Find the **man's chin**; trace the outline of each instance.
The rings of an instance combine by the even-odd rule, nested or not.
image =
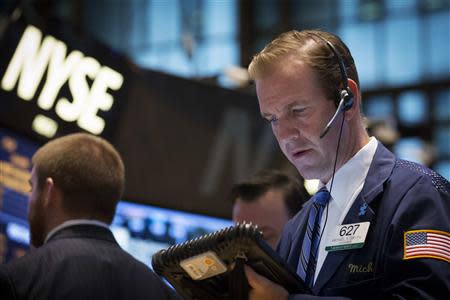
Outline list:
[[[313,168],[309,166],[299,166],[295,165],[296,169],[305,180],[315,180],[323,178],[321,172],[318,172],[316,168]]]

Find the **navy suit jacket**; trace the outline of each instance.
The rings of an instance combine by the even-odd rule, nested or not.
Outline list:
[[[168,288],[146,265],[136,260],[119,246],[109,230],[100,226],[86,225],[75,225],[62,229],[55,233],[47,243],[21,258],[0,266],[0,299],[106,299],[177,299],[172,289]]]
[[[437,230],[450,233],[450,183],[433,171],[414,163],[398,159],[380,143],[379,143],[362,190],[344,219],[343,224],[348,224],[369,221],[370,226],[363,248],[358,249],[329,252],[319,273],[313,289],[314,295],[291,295],[289,299],[315,299],[318,295],[333,299],[450,299],[450,265],[448,261],[431,258],[420,258],[404,260],[404,232],[412,230]],[[277,249],[278,253],[296,270],[299,259],[308,216],[311,206],[310,200],[299,213],[286,224]],[[366,213],[360,215],[360,207],[367,205]],[[450,249],[446,252],[450,257]]]

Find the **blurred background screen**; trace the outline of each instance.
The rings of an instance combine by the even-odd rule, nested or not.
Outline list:
[[[118,205],[115,217],[111,226],[114,235],[121,247],[138,259],[151,267],[151,258],[154,253],[159,250],[184,241],[212,232],[219,230],[233,224],[230,220],[183,212],[177,210],[161,208],[149,205],[143,205],[125,201],[121,201]]]
[[[28,196],[30,189],[28,181],[30,176],[31,166],[31,158],[33,154],[38,148],[38,144],[13,132],[0,127],[0,262],[8,261],[12,258],[21,256],[29,249],[29,234],[27,218]]]

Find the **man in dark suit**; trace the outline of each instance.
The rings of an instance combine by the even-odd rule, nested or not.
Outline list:
[[[349,50],[337,36],[318,30],[289,31],[279,36],[254,57],[248,69],[255,82],[261,114],[270,124],[282,151],[305,179],[320,179],[320,190],[284,228],[277,251],[299,275],[312,290],[312,294],[289,295],[285,289],[254,272],[251,268],[246,267],[247,278],[251,287],[250,299],[347,299],[448,299],[450,288],[450,183],[438,174],[418,164],[398,159],[373,137],[369,137],[364,126],[357,70]]]
[[[116,205],[122,194],[124,186],[124,165],[118,153],[106,140],[87,134],[79,133],[61,137],[49,142],[38,150],[33,157],[33,167],[30,181],[31,189],[28,214],[31,244],[35,247],[29,254],[0,267],[0,299],[171,299],[177,296],[147,266],[135,259],[119,247],[109,227],[115,213]]]

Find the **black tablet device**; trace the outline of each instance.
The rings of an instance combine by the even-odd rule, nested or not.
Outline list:
[[[249,288],[243,268],[244,263],[250,266],[258,273],[282,286],[290,293],[310,293],[309,289],[302,280],[279,256],[262,238],[262,234],[257,226],[245,223],[229,227],[185,242],[160,251],[153,255],[152,266],[156,273],[163,277],[176,289],[178,293],[186,299],[198,300],[247,299]]]

